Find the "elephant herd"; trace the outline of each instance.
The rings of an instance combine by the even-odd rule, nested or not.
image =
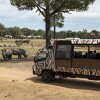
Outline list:
[[[21,60],[22,56],[25,58],[27,58],[26,51],[27,50],[21,49],[2,49],[2,56],[4,59],[5,60],[11,60],[12,59],[12,55],[17,55],[19,60],[20,58]]]

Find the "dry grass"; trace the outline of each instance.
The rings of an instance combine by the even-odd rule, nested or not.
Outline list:
[[[2,46],[4,47],[0,47],[0,59],[2,59],[1,52],[2,49],[7,48],[22,48],[26,50],[28,57],[33,56],[36,54],[37,50],[44,47],[45,45],[45,40],[41,39],[34,39],[30,40],[30,43],[28,44],[24,44],[20,46],[16,46],[15,41],[15,39],[6,39],[8,40],[3,40],[3,42],[0,42],[0,46]],[[5,46],[3,45],[7,45]]]
[[[30,39],[30,43],[29,44],[26,45],[28,46],[30,47],[32,44],[36,47],[36,46],[40,46],[41,47],[45,45],[45,40],[41,39]],[[16,46],[15,41],[15,39],[8,39],[6,40],[2,40],[4,41],[0,42],[0,44],[2,47],[5,43],[6,46]],[[27,46],[25,45],[27,44],[23,45],[22,46],[22,47]]]

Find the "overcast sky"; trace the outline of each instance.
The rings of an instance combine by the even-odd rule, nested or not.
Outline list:
[[[12,27],[17,26],[23,28],[21,27],[25,27],[33,29],[44,29],[45,27],[45,23],[43,21],[43,17],[34,11],[19,11],[17,8],[10,5],[10,0],[0,0],[0,23],[4,24],[7,27]],[[89,7],[88,11],[82,12],[72,12],[72,14],[64,14],[65,18],[64,25],[64,27],[60,29],[61,28],[57,28],[58,32],[60,30],[63,30],[68,31],[66,30],[80,31],[84,29],[87,29],[89,31],[94,30],[94,29],[98,31],[100,31],[100,0],[96,0],[94,4]]]

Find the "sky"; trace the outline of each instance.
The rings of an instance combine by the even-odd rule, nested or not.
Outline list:
[[[45,28],[45,22],[44,24],[42,15],[38,15],[40,14],[38,13],[34,10],[30,11],[20,11],[15,7],[10,4],[10,0],[0,0],[0,23],[1,23],[6,27],[12,27],[17,26],[21,28],[26,28],[24,27],[30,28],[35,30],[42,29],[44,30]],[[76,31],[83,31],[81,30],[85,29],[89,31],[95,30],[100,31],[100,0],[95,0],[94,4],[89,6],[89,7],[88,11],[82,12],[71,12],[71,14],[64,14],[65,19],[64,22],[64,27],[62,28],[57,28],[57,31],[65,31],[69,30]]]

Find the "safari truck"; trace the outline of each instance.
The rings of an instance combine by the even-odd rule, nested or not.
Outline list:
[[[53,79],[58,78],[68,78],[66,77],[75,78],[86,78],[90,80],[100,80],[100,44],[99,40],[90,40],[92,39],[87,40],[83,40],[79,39],[81,40],[74,40],[70,41],[66,40],[54,40],[52,43],[52,45],[47,47],[48,48],[43,48],[39,50],[36,54],[34,58],[34,63],[36,64],[32,67],[33,69],[33,74],[38,75],[36,76],[41,76],[43,81],[45,82],[49,82]]]

